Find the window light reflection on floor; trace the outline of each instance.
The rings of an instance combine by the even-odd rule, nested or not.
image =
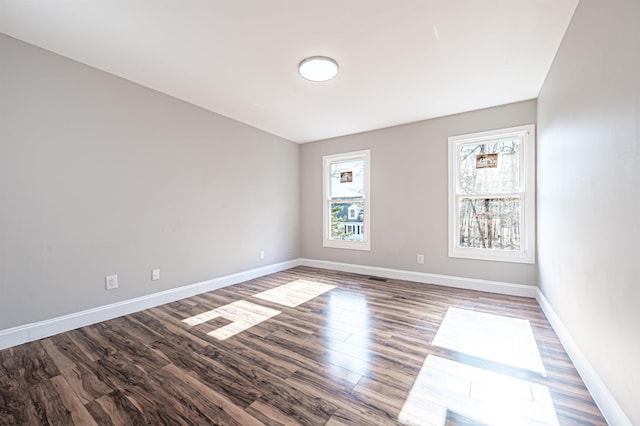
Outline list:
[[[303,280],[297,280],[269,290],[253,295],[253,297],[273,302],[284,306],[295,307],[331,290],[336,286]]]
[[[398,417],[399,421],[408,425],[445,425],[449,411],[477,422],[494,425],[557,425],[558,421],[549,389],[545,386],[460,362],[428,354]],[[515,318],[450,307],[447,312],[432,342],[433,346],[438,346],[503,365],[538,373],[543,376],[545,371],[529,321]]]
[[[363,376],[368,375],[371,356],[370,347],[370,314],[366,298],[358,294],[339,292],[330,293],[327,315],[325,320],[329,363],[339,368],[355,372]]]
[[[458,308],[450,307],[445,316],[432,343],[433,345],[438,346],[506,365],[531,371],[544,375],[545,371],[529,321],[524,319],[519,319]]]
[[[518,379],[433,355],[428,355],[403,406],[398,418],[401,423],[408,425],[445,425],[448,411],[451,411],[475,421],[487,424],[508,426],[523,425],[559,425],[549,390],[545,386]]]
[[[224,340],[263,322],[281,313],[281,311],[244,300],[240,300],[182,320],[189,326],[197,326],[217,318],[223,318],[232,322],[210,332],[206,334],[220,340]],[[336,286],[302,280],[296,280],[291,282],[255,295],[254,297],[289,307],[295,307],[335,288]]]
[[[219,340],[223,340],[248,329],[282,312],[246,301],[240,300],[189,318],[182,321],[187,324],[193,326],[199,325],[216,318],[221,317],[233,322],[207,333],[207,334]]]

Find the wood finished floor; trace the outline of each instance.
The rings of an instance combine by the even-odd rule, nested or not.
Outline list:
[[[535,300],[391,280],[382,283],[358,275],[300,267],[37,341],[0,351],[0,424],[109,425],[179,424],[278,425],[306,424],[353,425],[438,424],[454,425],[511,424],[511,420],[484,421],[472,414],[485,406],[507,414],[521,404],[528,411],[526,424],[542,424],[535,412],[541,403],[550,407],[560,425],[606,424],[602,416]],[[431,344],[450,307],[530,321],[546,375]],[[292,308],[276,302],[278,295],[268,294],[267,300],[252,296],[299,279],[336,287]],[[476,374],[474,380],[491,380],[509,387],[510,380],[525,385],[525,395],[502,397],[493,405],[475,394],[458,374]],[[251,303],[269,314],[279,312],[241,332],[227,326],[255,320],[255,314],[244,312]],[[244,300],[234,318],[223,315],[226,305]],[[203,322],[188,319],[210,311],[215,314]],[[225,328],[235,333],[222,340],[214,331]],[[406,415],[409,399],[414,405],[413,415]],[[547,388],[548,401],[535,394]],[[444,376],[430,367],[450,369]]]

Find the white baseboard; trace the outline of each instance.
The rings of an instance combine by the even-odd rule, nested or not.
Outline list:
[[[589,391],[607,421],[610,425],[631,426],[632,424],[607,387],[572,337],[542,292],[536,287],[537,293],[536,298],[542,310],[546,316]]]
[[[591,394],[610,425],[632,425],[600,377],[575,342],[562,322],[538,287],[526,285],[385,268],[310,259],[300,258],[205,281],[79,312],[0,331],[0,350],[60,333],[175,301],[302,265],[312,267],[423,283],[509,295],[533,298],[537,300]]]
[[[86,310],[50,319],[23,325],[0,331],[0,349],[6,348],[47,337],[60,333],[132,313],[224,287],[301,265],[410,281],[467,289],[534,298],[536,294],[536,288],[532,286],[442,275],[350,264],[308,259],[295,259],[290,261],[279,263],[161,292]]]
[[[575,342],[564,325],[538,287],[509,283],[450,276],[351,264],[302,258],[300,264],[306,266],[340,271],[423,283],[427,283],[450,287],[483,291],[500,294],[535,298],[555,331],[585,384],[608,423],[612,425],[631,426],[631,422],[625,414],[598,374],[589,362]]]
[[[301,264],[299,259],[270,265],[173,289],[103,306],[98,307],[71,314],[8,329],[0,330],[0,349],[3,349],[47,337],[60,333],[111,319],[182,299],[256,278],[262,276],[292,268]]]
[[[334,270],[401,280],[432,284],[449,287],[481,291],[507,295],[535,298],[537,294],[537,287],[528,285],[510,283],[452,276],[403,270],[392,269],[327,261],[304,258],[300,259],[301,265],[318,268]]]

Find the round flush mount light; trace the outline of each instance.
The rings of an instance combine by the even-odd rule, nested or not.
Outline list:
[[[304,59],[299,65],[299,72],[302,77],[310,81],[319,82],[330,80],[336,76],[338,71],[338,65],[336,61],[328,57],[320,56],[315,56]]]

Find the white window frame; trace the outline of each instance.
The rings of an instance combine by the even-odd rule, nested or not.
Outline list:
[[[352,208],[352,206],[351,205],[348,209],[348,219],[350,220],[357,219],[358,213],[357,215],[357,210],[356,208]]]
[[[449,137],[448,142],[449,177],[448,181],[449,203],[449,257],[511,262],[535,264],[535,146],[536,138],[534,124],[522,126]],[[502,139],[511,137],[519,137],[521,142],[520,157],[520,190],[516,193],[521,196],[521,249],[517,251],[464,247],[460,247],[459,206],[459,199],[468,195],[461,194],[459,182],[459,168],[458,147],[464,144],[486,142]],[[487,193],[480,196],[493,197],[506,194]]]
[[[370,231],[370,150],[357,151],[323,156],[323,247],[370,251]],[[331,164],[351,160],[363,160],[364,166],[364,174],[363,178],[364,192],[362,201],[364,206],[363,225],[363,241],[332,240],[331,238],[330,190]]]

